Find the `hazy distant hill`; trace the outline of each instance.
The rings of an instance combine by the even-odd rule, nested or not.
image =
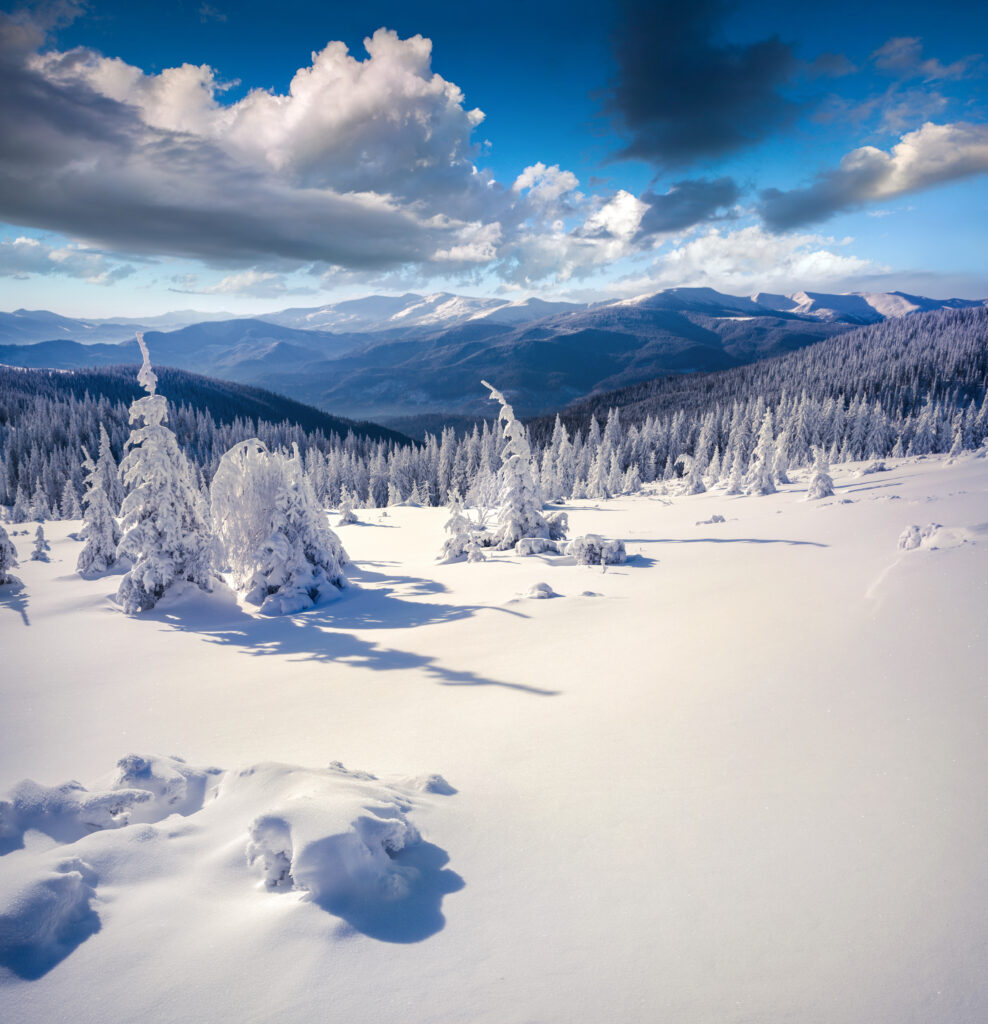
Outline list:
[[[810,346],[851,328],[932,309],[983,306],[982,301],[925,299],[900,293],[821,294],[731,296],[705,288],[678,288],[630,299],[589,305],[437,295],[372,296],[310,309],[286,310],[269,316],[196,323],[165,332],[146,331],[153,362],[272,389],[303,402],[353,418],[392,423],[414,433],[491,414],[482,377],[510,391],[518,414],[530,417],[556,409],[584,396],[632,385],[664,375],[728,369]],[[138,361],[132,326],[125,342],[88,344],[62,338],[39,343],[0,345],[0,364],[69,369]],[[58,317],[60,330],[70,331],[69,323]]]
[[[669,416],[681,411],[693,422],[716,406],[726,408],[761,398],[772,406],[784,395],[792,397],[805,394],[818,400],[859,395],[870,401],[879,400],[888,410],[903,414],[935,400],[956,408],[971,402],[982,403],[988,390],[988,307],[961,309],[942,309],[907,319],[890,319],[838,335],[812,348],[721,372],[696,376],[668,375],[623,388],[594,394],[561,410],[561,418],[571,430],[585,429],[592,415],[603,421],[611,408],[618,408],[625,426],[642,422],[648,417]],[[552,431],[554,414],[529,421],[534,438],[544,438]]]

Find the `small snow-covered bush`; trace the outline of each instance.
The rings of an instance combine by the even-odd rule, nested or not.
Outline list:
[[[519,539],[514,548],[515,553],[522,556],[527,556],[548,553],[558,553],[559,548],[557,543],[546,538],[538,537],[529,538],[528,537]]]
[[[341,497],[339,508],[339,517],[336,525],[339,527],[352,524],[357,523],[358,519],[353,510],[354,499],[347,488],[344,488]]]
[[[575,558],[577,564],[588,565],[624,564],[627,558],[625,544],[620,540],[606,540],[598,534],[588,534],[574,538],[564,548],[564,554]]]
[[[539,582],[532,585],[525,594],[529,599],[547,599],[560,596],[554,592],[549,584],[543,582]]]
[[[829,474],[828,460],[822,448],[815,448],[815,460],[812,474],[807,491],[806,500],[816,500],[834,495],[833,479]]]
[[[873,474],[887,471],[887,467],[884,461],[880,460],[876,460],[861,468],[855,476],[862,477]]]

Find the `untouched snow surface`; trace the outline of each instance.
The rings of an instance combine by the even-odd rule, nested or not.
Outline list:
[[[578,567],[571,558],[493,553],[485,563],[437,565],[445,509],[368,510],[338,532],[355,562],[354,587],[326,607],[275,620],[244,611],[228,591],[176,593],[147,615],[127,619],[110,602],[118,577],[84,580],[74,573],[77,523],[46,523],[52,561],[29,561],[32,526],[13,527],[21,583],[0,589],[0,722],[0,1020],[7,1022],[491,1022],[970,1024],[988,1019],[988,727],[988,459],[890,461],[882,474],[835,467],[835,497],[808,503],[802,481],[766,497],[650,496],[567,504],[572,532],[625,540],[627,564]]]

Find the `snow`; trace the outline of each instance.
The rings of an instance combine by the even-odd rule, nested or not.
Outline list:
[[[435,564],[447,510],[398,506],[339,529],[357,583],[332,604],[285,618],[260,617],[220,586],[210,595],[190,586],[141,616],[125,617],[111,604],[116,578],[81,579],[75,572],[78,522],[47,523],[51,562],[21,561],[21,588],[1,587],[0,778],[0,930],[0,1020],[21,1022],[250,1021],[449,1023],[798,1021],[802,1024],[958,1024],[988,1017],[986,890],[988,657],[988,459],[886,459],[887,472],[857,477],[863,463],[834,466],[835,496],[807,503],[803,479],[765,496],[635,496],[566,506],[574,534],[624,538],[627,564],[583,567],[559,557],[489,551],[487,562]],[[897,547],[904,528],[939,523],[917,549]],[[557,598],[517,601],[544,584]]]

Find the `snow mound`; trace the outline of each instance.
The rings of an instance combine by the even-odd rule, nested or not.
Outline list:
[[[322,771],[275,764],[252,767],[228,777],[220,793],[221,799],[243,789],[263,793],[268,809],[250,824],[245,852],[247,863],[269,891],[298,890],[320,904],[333,906],[356,902],[394,901],[408,895],[414,886],[417,872],[394,861],[397,854],[420,841],[419,833],[406,817],[411,807],[405,794],[362,773],[352,773],[336,764]]]
[[[714,514],[707,520],[696,521],[695,525],[699,526],[702,525],[711,525],[725,523],[726,521],[725,517],[719,514]]]
[[[26,882],[21,878],[0,888],[0,964],[22,977],[32,979],[39,977],[64,958],[82,941],[99,929],[99,919],[90,905],[95,893],[96,875],[88,864],[76,858],[60,862],[54,869]]]
[[[532,585],[527,591],[525,596],[531,599],[546,599],[560,596],[554,592],[549,584],[543,582],[539,582]]]
[[[190,767],[181,758],[128,755],[104,782],[89,789],[74,781],[56,788],[23,781],[0,806],[0,853],[7,853],[0,881],[0,965],[23,977],[39,978],[102,926],[93,905],[97,884],[111,886],[116,907],[156,905],[152,913],[167,919],[184,889],[178,882],[195,862],[210,874],[207,887],[230,912],[257,898],[250,883],[251,873],[259,879],[261,892],[292,892],[343,920],[343,925],[392,942],[424,937],[441,926],[440,898],[463,885],[458,876],[440,869],[447,859],[440,849],[424,842],[408,815],[417,803],[457,792],[440,774],[388,783],[335,762],[320,770],[269,762],[234,771]],[[27,829],[39,830],[63,845],[45,851],[33,842],[24,850]],[[150,824],[176,813],[190,817],[189,826],[156,828]],[[231,855],[216,859],[217,850],[229,850]]]
[[[882,472],[887,472],[888,468],[886,464],[883,460],[876,460],[860,468],[855,475],[858,478]]]
[[[120,828],[135,822],[147,823],[159,821],[174,813],[187,815],[201,809],[208,783],[219,770],[191,768],[178,758],[129,755],[118,762],[117,769],[98,789],[90,790],[74,780],[49,788],[28,779],[16,785],[0,803],[0,853],[23,847],[24,833],[30,829],[41,832],[61,843],[71,843],[94,831]]]
[[[934,523],[930,523],[921,528],[915,524],[907,526],[899,536],[898,547],[902,550],[915,550],[921,548],[929,550],[947,550],[959,547],[965,544],[974,542],[974,530],[962,527],[947,527]]]

